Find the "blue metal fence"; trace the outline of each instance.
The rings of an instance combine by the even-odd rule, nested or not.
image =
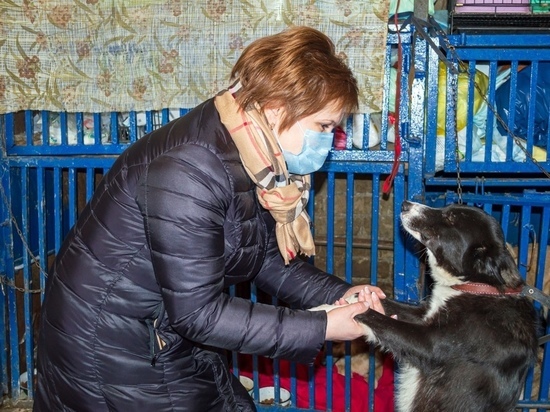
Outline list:
[[[476,85],[468,75],[466,86],[461,85],[460,75],[443,66],[447,87],[442,87],[439,54],[423,39],[409,30],[388,36],[384,98],[380,113],[351,116],[346,125],[347,139],[343,150],[333,150],[322,171],[315,175],[309,211],[314,220],[315,238],[324,251],[315,263],[351,281],[367,279],[374,284],[382,283],[380,251],[386,246],[392,254],[390,288],[397,300],[415,302],[423,296],[422,268],[401,230],[397,212],[391,214],[391,242],[383,243],[388,222],[381,223],[388,211],[398,211],[402,200],[409,199],[439,205],[459,200],[482,207],[500,219],[511,246],[516,251],[521,274],[543,289],[550,266],[546,265],[550,209],[549,194],[543,191],[550,181],[540,169],[550,169],[548,159],[537,162],[513,159],[513,137],[505,135],[504,161],[494,161],[490,149],[480,156],[474,150],[474,116],[476,108],[474,99],[466,97],[464,142],[457,137],[460,86],[468,90],[467,96],[475,96]],[[187,110],[165,110],[142,113],[105,113],[101,114],[33,112],[10,113],[0,116],[1,138],[0,176],[1,180],[0,227],[4,245],[0,245],[0,348],[0,379],[3,393],[15,400],[33,396],[34,386],[31,378],[23,389],[19,377],[34,370],[36,325],[49,261],[60,247],[63,238],[92,194],[97,183],[119,153],[146,133]],[[431,39],[447,54],[450,63],[464,62],[471,72],[482,66],[487,68],[487,105],[494,104],[499,66],[509,64],[512,85],[517,84],[517,69],[529,62],[534,68],[532,79],[536,79],[538,63],[550,61],[550,36],[461,36]],[[546,352],[541,349],[541,361],[529,376],[521,408],[549,409],[550,366]],[[327,372],[325,395],[327,410],[333,410],[339,401],[345,410],[351,410],[351,352],[348,344],[345,355],[345,399],[333,399],[334,375]],[[383,194],[383,182],[392,171],[396,152],[392,127],[399,127],[401,151],[391,193]],[[400,48],[403,58],[399,93],[392,87],[393,56]],[[309,396],[305,410],[315,410],[315,389],[314,371],[311,367],[306,378]],[[290,365],[290,391],[293,401],[298,397],[298,365]],[[373,361],[369,376],[368,411],[376,410]],[[530,116],[527,124],[526,151],[534,152],[534,120]],[[260,358],[253,357],[252,364],[256,400],[258,396]],[[397,124],[391,124],[392,100],[400,96]],[[281,385],[281,366],[275,361],[273,381],[276,387]],[[485,119],[486,130],[495,129],[490,108]],[[335,361],[329,346],[326,358],[328,372]],[[241,373],[240,357],[233,355],[234,373]],[[463,156],[457,163],[456,152],[459,143],[464,145]],[[438,120],[442,115],[445,132],[438,135]],[[368,260],[368,267],[356,265],[357,258]],[[491,134],[483,139],[487,147],[493,146]],[[514,130],[514,119],[512,115],[507,122],[508,129]],[[368,179],[368,194],[360,184],[362,179]],[[284,411],[299,410],[296,401]],[[251,289],[251,299],[258,299],[258,291]],[[357,245],[359,226],[362,232],[361,245]],[[365,221],[365,202],[369,220]],[[259,406],[271,410],[284,408]],[[509,102],[516,98],[512,91]]]

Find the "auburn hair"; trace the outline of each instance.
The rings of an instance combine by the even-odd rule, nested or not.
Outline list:
[[[237,102],[244,110],[258,105],[261,111],[269,108],[284,107],[285,115],[281,120],[278,130],[283,131],[289,128],[299,120],[322,110],[329,106],[346,114],[353,112],[358,106],[358,89],[356,80],[349,68],[335,52],[335,46],[328,36],[313,28],[304,26],[295,26],[277,34],[257,39],[247,46],[232,69],[231,80],[240,79],[241,87],[235,97]]]

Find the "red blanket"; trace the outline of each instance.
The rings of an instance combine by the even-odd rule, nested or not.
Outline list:
[[[308,366],[296,364],[296,395],[291,395],[292,405],[301,408],[312,408],[322,411],[327,410],[327,368],[318,360],[315,365],[314,372],[314,405],[310,401],[310,390],[308,376]],[[388,355],[384,360],[383,373],[374,392],[374,412],[394,412],[394,384],[393,361]],[[357,374],[353,374],[351,380],[351,387],[350,400],[351,412],[367,412],[369,408],[369,385],[363,377]],[[332,412],[345,412],[345,377],[337,373],[335,366],[332,373]],[[273,361],[265,358],[258,358],[259,368],[259,386],[274,386],[274,374]],[[291,391],[290,366],[288,361],[278,361],[279,367],[280,386]],[[252,378],[252,358],[249,356],[239,355],[239,362],[240,374]]]

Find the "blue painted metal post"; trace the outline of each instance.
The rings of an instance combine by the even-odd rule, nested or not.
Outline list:
[[[426,72],[428,57],[428,49],[426,41],[414,35],[413,53],[415,58],[411,69],[414,75],[411,87],[410,102],[411,120],[409,130],[409,134],[404,136],[408,150],[408,174],[406,199],[423,202],[425,198],[423,181],[425,156],[424,155],[425,117],[426,103]],[[418,259],[409,244],[405,252],[405,266],[404,270],[405,276],[404,289],[399,291],[398,300],[413,302],[418,301],[420,292],[418,283],[420,274]],[[399,224],[399,210],[400,205],[396,205],[395,216],[395,223]],[[403,236],[400,232],[395,236]]]
[[[6,270],[8,258],[9,245],[13,244],[9,222],[9,215],[7,195],[10,181],[9,170],[5,155],[5,140],[3,136],[0,136],[1,141],[0,154],[0,192],[1,196],[0,203],[0,229],[1,237],[4,241],[0,245],[0,352],[0,380],[1,396],[7,395],[9,391],[8,386],[8,343],[7,336],[6,311],[7,299]],[[0,116],[0,128],[5,129],[4,116]]]
[[[2,145],[0,154],[1,168],[1,200],[2,204],[0,208],[1,216],[1,227],[3,243],[0,247],[3,270],[1,282],[2,296],[0,297],[2,305],[2,317],[0,321],[3,325],[0,335],[3,342],[2,349],[2,387],[11,393],[11,398],[19,399],[19,387],[18,378],[20,373],[19,362],[19,346],[16,297],[14,264],[13,245],[14,245],[12,228],[13,220],[11,214],[11,181],[10,168],[7,160],[5,148],[5,136],[1,136]],[[5,123],[6,134],[13,131],[13,121]],[[8,375],[8,361],[10,366]]]

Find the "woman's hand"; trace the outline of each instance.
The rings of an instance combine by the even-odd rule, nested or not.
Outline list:
[[[346,299],[357,294],[358,296],[357,301],[364,301],[368,303],[369,307],[385,315],[385,312],[383,306],[380,300],[385,298],[386,296],[383,291],[379,288],[374,286],[368,285],[362,285],[358,286],[355,286],[351,288],[345,293],[343,297],[338,300],[333,304],[338,305],[346,305],[351,302]]]
[[[357,285],[359,286],[354,286],[349,289],[348,290],[344,295],[342,298],[344,298],[344,299],[353,295],[360,292],[360,291],[366,289],[368,293],[369,291],[375,293],[380,299],[384,299],[386,296],[382,290],[378,287],[370,285]]]
[[[360,290],[353,293],[358,293],[358,302],[349,304],[343,298],[336,302],[337,308],[333,309],[327,313],[327,319],[326,340],[352,340],[360,337],[364,335],[364,328],[355,320],[355,316],[364,312],[370,308],[384,314],[384,310],[377,294],[371,291],[369,287],[363,287]]]

